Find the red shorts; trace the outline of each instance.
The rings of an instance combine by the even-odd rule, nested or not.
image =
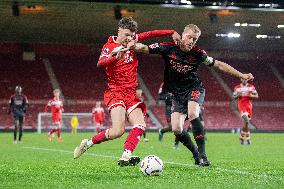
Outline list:
[[[238,109],[240,113],[241,116],[246,115],[248,115],[249,118],[253,117],[252,116],[252,105],[248,104],[238,104]]]
[[[93,123],[95,123],[97,125],[104,125],[104,118],[93,118]]]
[[[132,89],[128,88],[126,89],[121,89],[117,90],[111,89],[107,89],[104,94],[104,103],[108,106],[108,110],[111,111],[112,108],[119,106],[123,106],[126,110],[128,115],[135,109],[139,107],[146,116],[146,107],[145,105],[139,98],[136,94],[136,93],[135,89]]]
[[[52,124],[60,124],[61,126],[61,114],[59,113],[55,114],[52,114]]]

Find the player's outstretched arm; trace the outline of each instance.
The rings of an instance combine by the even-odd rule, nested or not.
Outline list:
[[[234,100],[235,99],[238,99],[239,95],[236,91],[234,91],[232,96]]]
[[[141,43],[136,43],[134,49],[134,51],[140,53],[149,54],[149,47],[148,46]]]
[[[227,73],[231,74],[231,75],[241,79],[247,80],[250,81],[248,80],[253,80],[254,78],[252,74],[251,73],[245,74],[242,73],[237,70],[231,66],[223,62],[216,60],[215,59],[214,67],[215,67],[221,71]]]
[[[146,40],[154,38],[158,38],[168,36],[170,36],[171,34],[172,38],[177,45],[181,39],[181,36],[174,30],[154,30],[152,31],[151,31],[140,33],[137,35],[139,37],[135,40],[138,42],[142,42]]]
[[[46,105],[44,109],[45,114],[47,111],[48,113],[48,109],[50,105],[50,100]]]

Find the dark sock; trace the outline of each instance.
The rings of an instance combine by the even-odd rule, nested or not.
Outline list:
[[[191,151],[194,157],[198,156],[198,152],[196,146],[195,146],[187,132],[183,131],[182,132],[181,134],[177,134],[175,135],[178,140],[179,141],[186,147]]]
[[[175,145],[178,145],[179,143],[178,137],[176,135],[175,140]]]
[[[192,125],[192,130],[194,137],[195,140],[198,147],[198,150],[201,156],[202,157],[206,157],[205,150],[205,144],[204,129],[202,124],[199,118],[197,118],[191,121]]]
[[[163,133],[170,132],[172,130],[169,128],[163,128],[163,130],[162,128],[160,132]]]
[[[144,138],[146,138],[146,132],[144,132],[143,135]]]
[[[23,129],[21,124],[19,127],[19,141],[21,141],[22,135],[22,131]]]
[[[17,126],[15,126],[14,129],[14,141],[16,141],[17,137]]]

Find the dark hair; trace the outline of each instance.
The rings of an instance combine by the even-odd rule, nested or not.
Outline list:
[[[128,29],[132,32],[137,32],[138,30],[138,25],[136,21],[134,21],[132,17],[125,17],[121,19],[118,24],[118,27],[124,29]]]

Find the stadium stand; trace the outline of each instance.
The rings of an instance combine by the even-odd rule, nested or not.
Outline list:
[[[1,70],[1,81],[0,90],[5,91],[0,97],[3,114],[0,125],[2,128],[13,125],[11,118],[5,114],[7,104],[7,100],[14,91],[14,86],[18,84],[23,86],[24,92],[30,100],[29,112],[26,121],[27,128],[35,128],[37,125],[37,116],[38,112],[42,112],[44,106],[48,99],[52,97],[52,87],[48,76],[40,57],[49,59],[60,86],[66,99],[65,112],[90,112],[93,105],[86,103],[95,100],[103,100],[103,91],[106,86],[104,72],[96,67],[96,62],[100,53],[93,53],[89,47],[85,45],[31,44],[38,56],[35,61],[22,61],[21,45],[7,43],[0,45],[0,63],[1,67],[6,68]],[[210,71],[206,66],[201,66],[199,74],[206,88],[205,118],[206,128],[210,130],[226,130],[239,127],[241,125],[241,121],[230,105],[231,98],[216,80]],[[255,103],[263,102],[280,102],[284,100],[284,93],[277,78],[274,76],[268,63],[260,60],[254,61],[231,59],[223,60],[229,63],[241,71],[250,71],[255,75],[255,79],[254,83],[260,95],[260,99]],[[155,56],[139,55],[140,62],[139,69],[139,73],[153,96],[157,100],[157,92],[163,79],[164,62],[160,56]],[[282,118],[277,112],[283,111],[283,107],[274,108],[269,105],[264,107],[255,106],[254,111],[254,122],[262,130],[284,130],[281,126]],[[152,105],[150,108],[160,120],[162,124],[166,124],[163,105]],[[240,81],[224,74],[219,74],[231,90]],[[276,61],[272,63],[282,74],[283,70],[280,61]],[[217,102],[224,103],[216,108],[213,104]],[[30,78],[27,80],[21,80],[18,78]],[[270,113],[265,114],[268,108]],[[272,121],[269,117],[273,117]]]

